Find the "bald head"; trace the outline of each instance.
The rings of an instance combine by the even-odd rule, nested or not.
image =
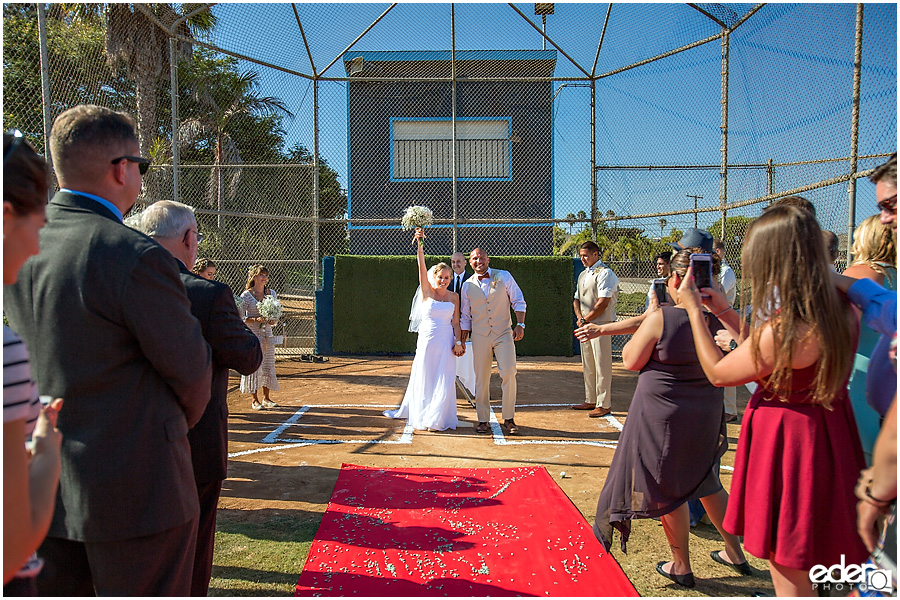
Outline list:
[[[466,261],[465,256],[460,252],[456,252],[452,254],[450,261],[451,267],[454,273],[458,275],[463,273],[465,269]]]
[[[470,254],[469,263],[475,272],[480,275],[485,273],[488,269],[490,260],[486,252],[480,248],[474,248]]]

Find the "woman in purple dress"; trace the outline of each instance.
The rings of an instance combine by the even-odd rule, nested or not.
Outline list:
[[[638,382],[618,446],[598,502],[594,532],[608,550],[614,527],[621,533],[621,549],[625,551],[632,519],[660,517],[673,555],[673,562],[659,562],[657,573],[685,587],[695,586],[688,552],[689,530],[688,500],[699,498],[725,542],[725,551],[714,551],[710,558],[744,575],[751,573],[737,538],[721,528],[728,498],[718,478],[718,461],[727,448],[722,389],[714,387],[705,376],[696,355],[688,313],[679,302],[678,288],[686,274],[691,254],[703,252],[698,247],[679,251],[671,260],[671,272],[667,279],[667,292],[675,304],[649,313],[622,352],[623,364],[630,370],[640,370]],[[707,328],[713,333],[724,327],[714,315],[706,314]],[[713,254],[713,275],[719,270],[718,258]]]

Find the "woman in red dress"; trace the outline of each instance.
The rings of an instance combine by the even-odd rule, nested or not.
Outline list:
[[[701,297],[690,276],[685,278],[679,291],[690,318],[698,356],[707,378],[716,386],[727,387],[755,381],[759,384],[748,405],[736,451],[735,468],[723,529],[744,538],[744,550],[768,560],[777,596],[815,596],[808,572],[815,565],[858,564],[866,560],[866,552],[856,531],[854,486],[859,472],[865,465],[846,386],[855,354],[858,324],[846,301],[832,285],[820,229],[813,215],[794,206],[775,206],[767,210],[748,230],[742,253],[743,276],[750,282],[752,320],[747,336],[735,350],[723,357],[701,315]],[[716,315],[729,308],[726,299],[714,290],[704,289],[704,302]],[[735,328],[741,326],[739,316],[731,309],[719,317]]]

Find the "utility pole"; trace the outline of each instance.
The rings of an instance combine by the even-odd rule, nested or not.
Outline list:
[[[698,226],[697,211],[698,207],[697,200],[704,198],[701,196],[688,194],[686,196],[694,199],[694,228],[696,229]]]

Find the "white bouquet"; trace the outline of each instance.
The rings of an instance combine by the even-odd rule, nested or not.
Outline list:
[[[277,321],[282,316],[282,305],[276,298],[268,294],[263,300],[258,303],[257,307],[260,314],[262,316],[268,320],[273,321]]]
[[[240,295],[236,294],[233,294],[234,301],[235,303],[239,313],[243,315],[243,299]]]
[[[401,226],[403,230],[411,230],[417,228],[424,228],[433,224],[434,220],[432,211],[428,208],[424,206],[419,206],[415,205],[407,208],[401,220]],[[424,244],[420,238],[419,242],[420,246]]]

